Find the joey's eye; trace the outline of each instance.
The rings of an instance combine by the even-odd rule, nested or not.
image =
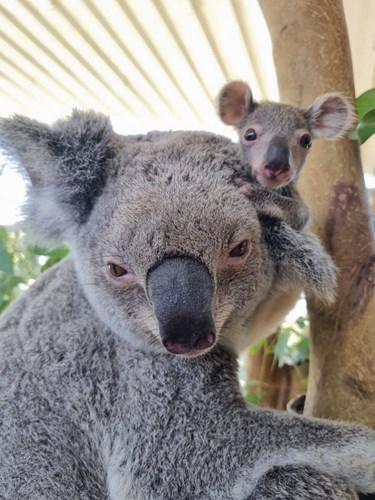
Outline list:
[[[303,148],[308,149],[311,147],[312,143],[311,136],[308,134],[304,134],[300,139],[300,144]]]
[[[248,253],[249,248],[250,244],[248,240],[243,240],[237,245],[233,248],[230,251],[228,255],[231,258],[237,258],[242,257]]]
[[[117,264],[113,263],[108,263],[108,267],[110,274],[114,277],[119,278],[127,274],[128,272],[125,268]]]
[[[252,141],[256,140],[257,136],[256,131],[252,128],[250,128],[245,131],[243,136],[246,141]]]

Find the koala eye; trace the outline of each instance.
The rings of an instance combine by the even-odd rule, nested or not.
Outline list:
[[[304,134],[300,139],[300,144],[303,148],[308,149],[311,147],[312,143],[311,136],[308,134]]]
[[[129,273],[128,272],[128,271],[123,267],[119,265],[112,262],[108,263],[108,268],[111,275],[116,278],[119,278]]]
[[[240,258],[248,254],[250,248],[250,244],[249,240],[243,240],[229,251],[228,256],[231,258]]]
[[[243,136],[246,141],[252,141],[256,140],[257,136],[256,131],[252,128],[250,128],[245,131]]]
[[[133,270],[118,257],[114,257],[114,260],[107,260],[106,265],[107,271],[107,275],[112,281],[118,285],[133,285],[138,282],[137,277]],[[117,260],[121,263],[117,263],[116,261]]]

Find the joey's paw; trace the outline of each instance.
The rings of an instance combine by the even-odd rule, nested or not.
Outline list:
[[[237,178],[233,180],[235,184],[241,194],[248,198],[252,197],[255,193],[255,186],[249,181],[242,178]]]

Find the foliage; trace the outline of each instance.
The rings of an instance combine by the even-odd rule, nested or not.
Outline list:
[[[248,404],[259,406],[264,398],[268,394],[265,390],[261,388],[261,383],[257,380],[253,380],[246,383],[245,399]]]
[[[362,144],[375,133],[375,89],[370,89],[359,96],[356,100],[358,119],[358,124],[355,130],[351,133],[350,138],[357,140]]]
[[[17,230],[8,230],[0,225],[0,314],[17,296],[21,291],[26,289],[35,279],[40,273],[44,271],[66,256],[69,251],[67,247],[63,246],[51,251],[38,247],[30,247],[26,245],[24,232]]]
[[[307,380],[302,374],[299,367],[304,363],[309,360],[310,348],[310,342],[308,334],[309,322],[307,318],[303,316],[299,316],[295,319],[287,318],[282,324],[275,341],[271,343],[266,339],[260,339],[248,348],[247,354],[251,357],[263,350],[263,358],[272,355],[279,368],[288,365],[293,367],[302,386],[307,388]],[[261,380],[246,380],[244,367],[240,365],[240,381],[246,401],[251,404],[260,405],[262,401],[268,394],[264,387],[264,382]],[[261,378],[263,374],[258,374]]]
[[[309,323],[307,318],[300,316],[293,322],[289,322],[287,321],[283,323],[278,336],[277,341],[273,349],[274,356],[278,362],[278,366],[282,368],[285,364],[293,366],[301,364],[309,359],[309,338],[306,333]]]

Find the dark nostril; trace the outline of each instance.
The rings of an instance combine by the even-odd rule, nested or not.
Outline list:
[[[277,176],[290,170],[290,165],[288,164],[270,163],[266,165],[265,164],[264,169],[267,171],[271,173],[275,176]]]
[[[162,342],[164,346],[170,353],[177,354],[185,354],[189,353],[193,349],[199,350],[203,350],[208,348],[214,345],[216,338],[215,331],[208,331],[200,336],[193,345],[191,341],[189,342],[185,342],[180,340],[170,339],[166,339]]]
[[[163,340],[163,344],[166,349],[170,352],[174,354],[185,354],[189,352],[192,348],[188,345],[183,342],[171,339]]]
[[[214,344],[216,337],[215,333],[212,331],[208,331],[197,339],[197,340],[193,347],[199,350],[202,350],[210,347]]]

